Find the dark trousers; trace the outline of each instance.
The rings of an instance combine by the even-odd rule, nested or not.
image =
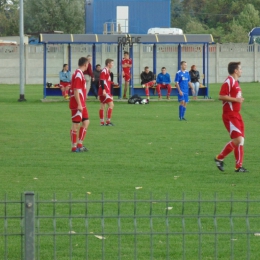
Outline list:
[[[91,84],[90,92],[91,90],[92,92],[97,99],[98,94],[99,82],[97,81],[92,81]]]

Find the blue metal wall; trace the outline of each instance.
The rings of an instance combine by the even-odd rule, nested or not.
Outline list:
[[[86,0],[86,6],[85,4],[86,14],[86,28],[85,33],[103,34],[103,24],[106,22],[116,22],[116,6],[129,6],[129,34],[146,34],[149,28],[158,27],[170,27],[171,22],[170,7],[171,0]]]

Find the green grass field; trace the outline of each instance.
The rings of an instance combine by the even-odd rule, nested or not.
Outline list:
[[[225,159],[225,172],[221,172],[216,168],[213,158],[223,147],[230,138],[221,120],[222,107],[221,102],[217,100],[220,84],[210,84],[210,95],[215,101],[192,101],[188,104],[186,114],[187,122],[178,120],[178,102],[152,102],[148,105],[129,105],[123,102],[115,102],[112,121],[116,127],[100,127],[98,114],[99,102],[87,102],[90,118],[90,124],[84,144],[90,151],[86,153],[71,153],[69,130],[71,126],[70,113],[67,102],[41,102],[42,94],[42,86],[26,86],[25,91],[26,102],[17,102],[19,95],[19,85],[0,85],[1,94],[0,98],[1,116],[0,189],[3,201],[5,193],[10,200],[19,198],[24,191],[34,191],[41,199],[52,200],[55,192],[58,201],[68,199],[70,192],[73,199],[83,199],[89,191],[88,200],[101,199],[102,193],[105,199],[117,199],[120,192],[121,199],[149,199],[152,194],[154,200],[165,200],[166,196],[172,199],[182,199],[184,192],[186,199],[198,199],[200,193],[202,199],[213,200],[216,192],[218,199],[230,199],[232,192],[234,200],[245,199],[250,192],[250,199],[259,199],[259,155],[260,151],[258,136],[259,132],[260,83],[241,83],[245,100],[242,107],[242,113],[246,129],[244,166],[251,172],[244,174],[234,173],[234,157],[232,153]],[[198,259],[198,235],[187,235],[186,260]],[[214,259],[214,237],[205,236],[202,245],[203,249],[202,259]],[[165,259],[165,236],[159,234],[154,243],[154,259]],[[122,259],[133,259],[133,237],[122,238]],[[140,238],[138,242],[138,259],[150,259],[149,253],[150,239]],[[230,259],[230,237],[219,239],[219,259]],[[241,236],[234,246],[235,259],[246,259],[246,238]],[[175,252],[169,259],[182,259],[182,236],[172,236],[169,243],[176,245]],[[102,242],[95,240],[88,242],[92,253],[89,259],[102,259],[100,246]],[[118,259],[113,250],[118,237],[106,241],[106,259]],[[42,259],[52,259],[52,251],[48,250],[53,245],[53,239],[45,240],[41,250]],[[260,237],[251,236],[251,259],[260,259],[257,247]],[[67,243],[61,242],[57,247],[57,259],[68,259]],[[78,248],[73,251],[76,259],[84,259],[85,244],[78,236]],[[149,220],[140,220],[139,230],[149,231]],[[165,228],[165,220],[157,219],[154,224],[155,229]],[[219,229],[231,231],[228,218],[226,223],[219,222]],[[237,213],[245,213],[245,206],[242,202],[233,209]],[[107,220],[106,225],[107,229],[113,231],[117,220]],[[133,229],[132,219],[124,220],[126,232]],[[149,206],[138,207],[138,214],[149,214]],[[90,226],[100,232],[100,221],[93,219]],[[220,204],[219,210],[229,214],[230,204]],[[236,230],[242,230],[245,226],[245,219],[236,222]],[[196,222],[187,220],[187,226],[192,230],[198,230]],[[213,214],[214,205],[205,204],[204,212]],[[260,206],[252,203],[251,214],[259,214]],[[197,205],[191,204],[186,213],[197,213],[198,209]],[[182,230],[181,220],[177,219],[171,229]],[[123,208],[124,214],[133,215],[133,205]],[[154,205],[154,212],[159,212],[166,207],[159,203]],[[214,229],[213,222],[204,221],[204,228]],[[176,204],[172,214],[181,214],[181,206]],[[59,213],[68,214],[68,207],[60,205]],[[259,219],[254,220],[251,227],[260,230]],[[106,207],[107,214],[114,212],[115,207],[111,204]],[[99,206],[94,204],[93,212],[101,214]],[[68,229],[62,227],[66,224],[60,221],[59,225],[63,231]],[[52,227],[52,223],[44,219],[46,226]],[[3,232],[3,220],[0,221],[0,231]],[[48,214],[52,214],[51,206],[47,210]],[[74,229],[81,224],[75,223]],[[75,212],[80,213],[75,205]],[[135,187],[143,187],[137,191]],[[12,214],[11,208],[8,214]]]

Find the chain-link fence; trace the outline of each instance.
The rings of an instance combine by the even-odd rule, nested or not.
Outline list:
[[[0,202],[1,211],[0,216],[0,259],[50,260],[55,259],[88,259],[92,260],[109,259],[183,259],[191,260],[196,259],[260,259],[259,245],[260,241],[260,201],[248,198],[237,200],[231,195],[229,199],[220,199],[216,196],[210,200],[202,199],[200,195],[195,199],[187,199],[183,193],[182,199],[173,199],[166,195],[164,199],[156,199],[152,194],[145,199],[137,197],[136,192],[131,199],[123,199],[119,193],[117,199],[106,199],[103,193],[99,199],[95,199],[88,193],[84,199],[73,200],[71,194],[67,200],[58,200],[54,194],[51,200],[42,200],[32,192],[27,192],[22,195],[20,200],[10,200],[6,195]]]

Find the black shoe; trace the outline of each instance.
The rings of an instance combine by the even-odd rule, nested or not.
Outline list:
[[[224,162],[220,160],[219,160],[216,158],[214,158],[214,160],[218,169],[221,171],[224,171]]]
[[[109,123],[104,124],[107,126],[113,126],[115,125],[111,122]]]
[[[186,121],[188,120],[183,117],[182,120]]]
[[[239,167],[238,169],[235,169],[235,172],[250,172],[248,170],[243,167]]]

